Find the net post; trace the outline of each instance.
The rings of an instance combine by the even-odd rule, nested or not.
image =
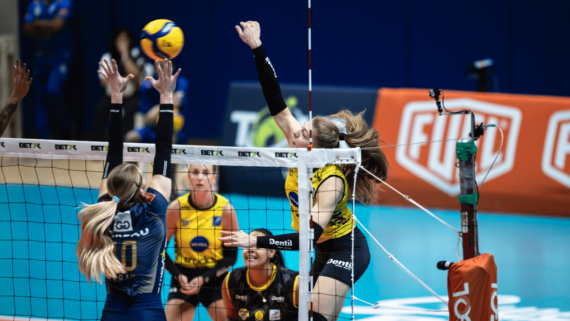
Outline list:
[[[355,320],[354,311],[354,301],[355,297],[354,284],[355,283],[354,276],[354,248],[355,242],[354,233],[356,221],[355,218],[355,204],[356,200],[355,195],[357,179],[357,175],[362,162],[357,162],[355,166],[354,179],[352,194],[352,221],[351,240],[352,244],[351,257],[351,320]]]
[[[307,303],[312,301],[312,297],[309,292],[309,242],[310,244],[309,235],[309,202],[310,204],[309,196],[310,190],[308,173],[309,169],[307,165],[307,157],[308,153],[305,149],[298,152],[298,186],[299,208],[299,295],[298,320],[304,320],[308,321],[309,317],[308,305]]]
[[[462,228],[461,232],[463,247],[463,260],[473,258],[479,255],[478,244],[477,215],[477,208],[478,194],[475,177],[475,157],[477,152],[477,148],[474,142],[471,138],[462,138],[457,141],[456,147],[459,169],[459,175],[460,191],[459,200],[461,207],[461,222]]]

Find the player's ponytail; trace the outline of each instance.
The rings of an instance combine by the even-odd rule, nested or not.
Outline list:
[[[139,192],[144,183],[142,175],[136,166],[129,164],[124,164],[115,167],[108,177],[107,184],[109,195],[117,196],[120,202],[110,200],[91,205],[87,205],[79,212],[78,217],[81,222],[81,235],[76,248],[76,253],[80,269],[90,284],[92,278],[98,283],[102,283],[102,273],[108,278],[115,278],[118,274],[127,272],[115,255],[111,229],[117,210],[130,208],[143,200]]]
[[[346,134],[344,139],[348,146],[352,148],[361,147],[362,166],[379,178],[386,181],[388,170],[388,163],[385,155],[378,147],[378,131],[369,127],[363,117],[364,111],[355,115],[351,112],[347,110],[343,110],[328,117],[317,117],[313,118],[314,146],[318,148],[335,148],[339,146],[340,132],[339,128],[330,118],[336,118],[344,124],[346,129]],[[358,173],[358,177],[356,185],[356,198],[365,205],[375,200],[377,196],[377,182],[368,174],[361,170]],[[343,165],[341,167],[349,186],[349,191],[352,191],[354,182],[355,165]]]
[[[276,251],[274,255],[270,260],[270,264],[271,263],[277,266],[281,266],[285,267],[285,264],[284,257],[281,251],[277,249],[274,250]],[[260,232],[264,234],[266,236],[273,236],[272,232],[264,228],[259,228],[250,232]]]

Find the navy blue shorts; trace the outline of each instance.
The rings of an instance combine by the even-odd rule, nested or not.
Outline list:
[[[313,281],[315,285],[319,276],[324,276],[332,278],[341,282],[351,287],[352,260],[351,259],[352,246],[351,233],[338,238],[315,244],[315,258],[312,268]],[[355,226],[354,263],[354,278],[356,283],[366,270],[370,262],[371,258],[367,241],[365,235]]]
[[[166,318],[160,294],[152,293],[147,294],[139,294],[133,297],[122,294],[107,294],[106,302],[103,311],[101,321],[128,321],[132,320],[141,321],[166,321]]]

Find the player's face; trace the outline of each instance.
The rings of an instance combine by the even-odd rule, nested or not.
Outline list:
[[[193,191],[211,191],[217,180],[217,176],[214,172],[213,165],[190,165],[189,175],[190,183]]]
[[[305,148],[309,146],[309,122],[306,122],[301,129],[293,133],[292,146],[289,147],[296,148]]]
[[[266,266],[275,253],[275,250],[272,250],[260,248],[251,248],[249,249],[243,249],[242,254],[245,265],[249,268],[262,268]],[[255,236],[266,236],[261,232],[255,231],[249,234]]]

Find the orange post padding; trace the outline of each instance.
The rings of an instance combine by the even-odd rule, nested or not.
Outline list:
[[[452,265],[448,272],[449,316],[449,321],[477,321],[482,320],[498,321],[497,277],[497,268],[492,254],[483,254],[474,258],[458,262]]]

